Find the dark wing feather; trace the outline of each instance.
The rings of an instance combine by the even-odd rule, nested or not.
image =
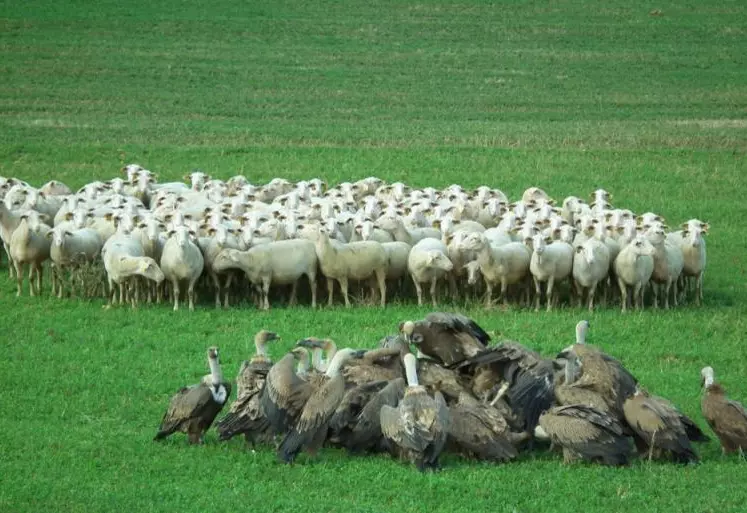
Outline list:
[[[203,409],[212,401],[212,393],[206,385],[200,384],[181,388],[176,394],[171,397],[167,410],[162,419],[160,427],[154,439],[162,439],[181,429],[183,424],[198,416]]]
[[[473,338],[480,342],[483,346],[487,346],[491,340],[490,336],[472,319],[459,313],[431,312],[424,318],[427,322],[440,323],[455,331],[465,332],[470,334]]]
[[[292,426],[312,392],[312,389],[307,382],[298,377],[295,372],[293,355],[288,353],[269,370],[261,396],[260,403],[262,411],[270,423],[274,433],[284,433]]]
[[[384,406],[395,408],[403,397],[406,387],[406,382],[402,377],[391,381],[372,398],[363,408],[359,416],[346,445],[349,450],[354,451],[370,449],[376,445],[382,437],[381,412]]]
[[[329,426],[332,433],[339,434],[345,429],[352,429],[354,426],[358,417],[368,402],[380,391],[387,385],[387,381],[383,380],[380,380],[361,384],[348,390],[336,410],[329,422]]]

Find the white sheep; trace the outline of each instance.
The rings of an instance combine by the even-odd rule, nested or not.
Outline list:
[[[324,227],[318,226],[306,225],[306,230],[310,239],[315,242],[315,247],[320,269],[327,279],[328,293],[328,306],[332,305],[335,279],[339,283],[346,307],[351,307],[348,295],[348,283],[349,279],[358,280],[366,280],[374,276],[378,284],[378,291],[380,295],[380,303],[383,308],[386,302],[386,287],[387,255],[380,243],[373,241],[361,241],[344,244],[330,239],[328,232]],[[372,285],[372,293],[376,295],[376,288]]]
[[[95,230],[88,228],[80,228],[72,231],[63,224],[55,227],[48,233],[51,237],[50,258],[53,264],[52,273],[52,294],[56,292],[58,298],[63,298],[63,282],[61,274],[67,269],[72,269],[83,263],[90,263],[98,257],[103,245],[100,237]],[[71,280],[73,289],[70,294],[74,295],[74,284]]]
[[[119,287],[119,303],[124,305],[128,295],[133,308],[137,306],[139,299],[139,285],[137,281],[138,275],[159,285],[166,278],[155,260],[144,255],[144,251],[142,245],[138,239],[128,234],[118,233],[112,236],[104,243],[101,253],[107,275],[109,290],[109,306],[117,303],[116,289],[115,285]]]
[[[49,258],[50,248],[50,241],[46,234],[52,229],[44,224],[34,227],[29,221],[28,214],[22,214],[19,224],[10,237],[9,254],[15,269],[17,284],[17,296],[22,296],[23,266],[28,264],[30,269],[29,274],[29,287],[31,296],[40,295],[42,288],[43,269],[42,263]],[[36,284],[32,281],[35,276]]]
[[[535,310],[539,311],[542,291],[541,283],[546,283],[547,312],[551,310],[553,305],[558,300],[557,285],[571,275],[573,264],[573,247],[568,243],[561,241],[553,241],[549,237],[545,237],[541,234],[537,234],[530,240],[533,251],[530,262],[530,271],[532,275],[535,287]]]
[[[701,306],[703,297],[703,280],[706,264],[706,242],[703,236],[707,234],[710,227],[708,223],[703,222],[696,219],[692,219],[682,225],[683,230],[671,233],[667,236],[671,243],[678,244],[683,254],[683,271],[681,275],[681,291],[684,295],[687,287],[684,280],[689,277],[694,284],[696,305]]]
[[[405,226],[403,220],[399,217],[394,217],[386,214],[377,219],[376,226],[391,233],[395,240],[408,243],[412,246],[416,245],[420,241],[425,238],[441,238],[441,231],[435,228],[430,227],[418,228],[409,228]]]
[[[246,246],[238,236],[238,230],[230,229],[223,225],[218,225],[207,228],[208,237],[202,237],[198,238],[198,245],[203,253],[205,268],[209,277],[212,281],[215,291],[215,305],[218,309],[221,305],[221,292],[224,292],[223,304],[224,308],[229,306],[229,292],[233,277],[232,273],[227,274],[224,287],[221,281],[221,275],[223,272],[216,269],[214,265],[215,259],[224,249],[229,249],[246,250]]]
[[[508,286],[525,282],[529,271],[531,253],[523,243],[513,242],[499,246],[492,246],[484,235],[479,233],[468,234],[462,242],[462,247],[475,252],[480,271],[486,284],[486,308],[492,308],[492,293],[495,286],[500,285],[500,296],[503,300],[504,305],[508,304],[507,296]]]
[[[660,290],[664,295],[664,308],[669,310],[669,300],[670,290],[673,291],[674,306],[677,306],[677,282],[684,268],[684,256],[680,245],[667,240],[664,224],[656,222],[646,230],[645,235],[654,247],[655,251],[653,255],[654,267],[650,281],[652,287],[654,307],[658,307],[658,298]]]
[[[389,242],[381,243],[387,255],[387,270],[386,275],[388,280],[393,281],[400,281],[408,275],[408,262],[409,254],[412,248],[410,245],[404,242],[395,241]]]
[[[611,263],[609,249],[605,244],[595,238],[591,238],[575,248],[575,254],[573,258],[572,274],[575,288],[580,306],[583,301],[583,294],[586,289],[588,296],[588,310],[593,312],[595,292],[599,283],[605,281],[608,276]]]
[[[309,281],[312,298],[312,309],[317,307],[317,284],[316,280],[318,263],[314,242],[304,239],[291,239],[293,240],[275,241],[250,248],[246,251],[235,249],[225,249],[219,252],[215,257],[212,265],[216,272],[223,272],[229,269],[240,269],[245,273],[250,282],[261,290],[262,296],[260,302],[260,307],[266,310],[270,308],[269,299],[269,290],[272,285],[292,285],[289,306],[295,306],[297,299],[297,289],[300,278],[305,275]]]
[[[196,233],[185,226],[180,226],[168,231],[169,238],[165,243],[161,257],[160,266],[166,278],[171,282],[174,302],[174,311],[179,310],[180,282],[187,281],[187,294],[190,312],[194,310],[195,296],[195,284],[199,278],[204,268],[204,259],[202,253],[195,242]]]
[[[636,308],[643,309],[643,292],[649,281],[654,268],[653,256],[655,249],[646,237],[642,234],[638,234],[628,245],[622,248],[613,264],[614,269],[621,295],[622,311],[627,311],[628,299],[628,287],[632,287],[632,295]]]
[[[437,307],[436,290],[438,280],[444,278],[454,267],[448,256],[447,246],[440,240],[435,238],[424,238],[412,247],[408,256],[408,270],[415,285],[418,298],[418,305],[423,305],[423,297],[422,284],[430,282],[430,292],[433,306]]]

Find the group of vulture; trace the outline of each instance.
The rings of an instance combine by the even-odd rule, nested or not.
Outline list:
[[[323,446],[340,447],[353,454],[385,452],[422,470],[439,470],[439,457],[445,450],[473,459],[501,462],[515,459],[521,451],[549,442],[551,450],[562,450],[564,462],[583,460],[608,465],[627,465],[635,453],[646,459],[660,459],[686,464],[700,461],[692,443],[710,440],[697,424],[666,399],[649,393],[621,362],[585,341],[590,322],[583,320],[576,325],[576,342],[550,359],[510,339],[490,346],[491,338],[475,321],[459,313],[431,312],[423,320],[400,322],[398,334],[385,337],[374,350],[338,349],[333,340],[310,337],[300,341],[276,363],[269,358],[266,345],[281,339],[276,333],[264,329],[255,335],[256,355],[242,364],[236,379],[238,397],[216,427],[221,442],[242,434],[250,445],[263,444],[274,446],[280,461],[292,464],[302,450],[313,456]],[[182,388],[172,397],[155,439],[160,440],[176,432],[186,433],[190,443],[203,443],[205,434],[231,396],[232,383],[222,377],[217,347],[208,348],[209,373],[198,384]],[[740,403],[728,399],[709,366],[700,371],[703,386],[702,413],[727,454],[747,448],[747,414]]]

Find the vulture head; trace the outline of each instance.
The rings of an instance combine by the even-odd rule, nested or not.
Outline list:
[[[423,340],[423,336],[420,332],[415,332],[415,323],[412,321],[407,321],[399,324],[399,331],[403,334],[407,342],[415,345],[419,345]]]
[[[701,385],[707,389],[714,384],[714,371],[712,367],[708,366],[701,369]]]
[[[584,344],[585,342],[587,332],[590,327],[590,324],[588,320],[582,320],[577,323],[576,328],[576,343],[580,344]]]
[[[267,343],[267,342],[280,340],[281,338],[277,333],[266,330],[262,329],[264,330],[259,331],[255,336],[255,343]]]

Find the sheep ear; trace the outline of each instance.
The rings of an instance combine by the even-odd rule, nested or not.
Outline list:
[[[48,239],[52,239],[54,234],[53,230],[49,230],[45,235],[46,238]]]
[[[74,216],[73,213],[74,212],[67,212],[64,217],[65,220],[72,220]]]
[[[196,237],[197,235],[197,233],[193,230],[189,230],[189,232],[188,232],[191,237]]]
[[[666,230],[668,230],[671,228],[668,225],[664,224],[662,224],[662,228]]]
[[[190,176],[189,175],[185,175],[181,178],[186,182],[190,182],[191,180]]]
[[[136,215],[132,217],[133,222],[135,223],[139,223],[142,219],[142,217],[140,215]]]
[[[113,213],[109,212],[105,214],[103,216],[105,220],[110,221],[113,219]]]
[[[172,237],[176,232],[176,231],[172,229],[167,232],[167,236],[170,237]]]
[[[550,237],[544,237],[544,239],[545,243],[549,244],[553,242],[553,239]]]
[[[215,228],[211,227],[207,230],[208,235],[212,236],[215,235],[216,231],[217,231]],[[204,229],[204,225],[200,227],[202,228],[200,229]]]
[[[581,253],[583,250],[583,246],[580,245],[575,248],[575,253]]]
[[[709,223],[701,223],[701,231],[706,234],[707,234],[710,227]]]
[[[72,236],[72,233],[69,231],[65,230],[64,233],[65,236]]]
[[[119,261],[122,262],[123,262],[129,258],[130,257],[126,256],[122,255],[124,256],[120,256]]]

